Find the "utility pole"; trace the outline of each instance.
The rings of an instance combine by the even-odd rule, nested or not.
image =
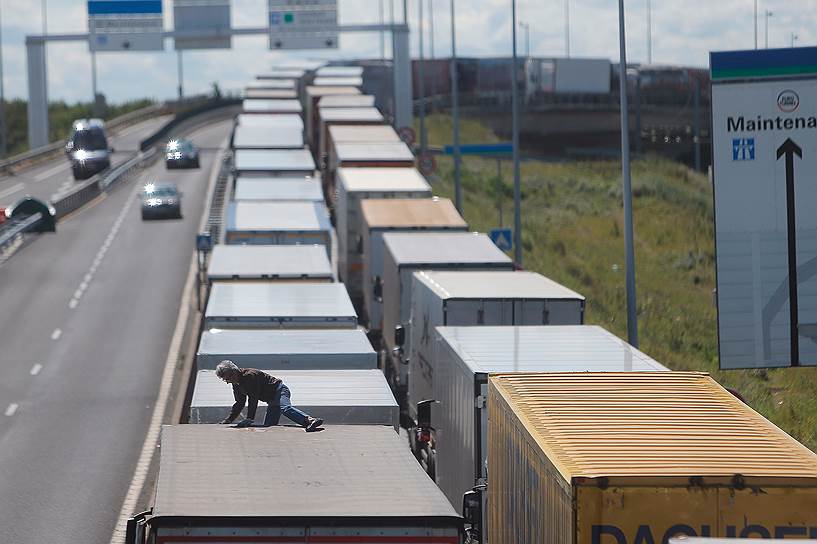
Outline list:
[[[570,34],[569,30],[570,26],[570,0],[565,0],[565,49],[566,57],[570,59]]]
[[[693,132],[694,154],[694,166],[696,171],[700,172],[702,168],[701,157],[701,145],[700,141],[701,137],[700,132],[701,123],[700,116],[701,81],[696,77],[694,79],[694,98],[693,103],[694,107]]]
[[[525,30],[526,40],[525,57],[528,58],[530,57],[530,23],[519,22],[520,27]]]
[[[178,83],[178,99],[181,101],[184,95],[183,90],[183,58],[181,49],[177,49],[177,61]]]
[[[427,140],[425,120],[425,98],[424,71],[424,57],[423,16],[423,6],[424,0],[418,0],[418,33],[419,41],[418,80],[419,104],[420,150],[421,154],[425,154],[427,145]]]
[[[652,49],[651,18],[651,0],[646,0],[647,14],[647,64],[650,65],[652,64]]]
[[[769,46],[768,33],[769,17],[773,16],[773,12],[767,9],[766,8],[764,15],[765,15],[764,19],[765,19],[765,47],[767,50]]]
[[[758,1],[754,0],[754,50],[758,49]]]
[[[92,93],[92,109],[94,116],[102,116],[102,112],[99,111],[97,97],[98,93],[97,70],[96,53],[95,49],[96,45],[96,38],[95,31],[96,21],[90,21],[91,45],[90,49],[91,61]]]
[[[450,66],[452,109],[453,123],[453,140],[452,145],[453,149],[454,171],[455,197],[455,206],[462,216],[461,172],[460,171],[461,165],[459,123],[458,76],[456,46],[455,7],[455,0],[450,0],[451,20],[451,38],[452,56]]]
[[[434,66],[435,54],[435,42],[434,21],[433,0],[428,0],[429,4],[428,6],[429,20],[429,36],[430,58],[432,62],[432,66]],[[437,88],[436,69],[435,71],[435,77],[431,77],[431,96],[432,98],[430,106],[430,112],[433,112]]]
[[[514,255],[516,265],[521,266],[523,257],[521,241],[522,237],[521,214],[521,187],[520,174],[518,100],[518,75],[517,42],[516,0],[512,0],[512,68],[511,72],[512,106],[512,137],[514,172]]]
[[[380,54],[381,62],[385,62],[385,41],[384,30],[381,29],[379,32],[380,46]],[[379,22],[381,26],[384,24],[384,0],[379,0]]]
[[[5,157],[7,150],[7,134],[6,127],[5,104],[4,92],[3,75],[2,41],[2,14],[0,13],[0,157]],[[2,11],[1,6],[0,7],[0,12]]]
[[[790,36],[790,47],[792,47],[792,49],[795,45],[795,43],[798,39],[799,38],[797,34],[793,33],[791,33]]]
[[[48,81],[47,70],[48,66],[47,53],[47,40],[43,40],[43,72],[44,76],[43,83],[46,100],[46,110],[45,114],[46,118],[46,124],[48,125],[49,114],[48,111]],[[47,0],[42,0],[42,33],[44,37],[47,37]],[[47,141],[50,141],[50,134],[46,134]]]
[[[633,221],[629,137],[629,118],[627,88],[627,70],[625,32],[624,0],[619,0],[619,27],[620,67],[619,72],[620,96],[621,132],[621,148],[625,234],[627,313],[628,342],[638,348],[638,335],[636,305],[635,263],[633,241]]]

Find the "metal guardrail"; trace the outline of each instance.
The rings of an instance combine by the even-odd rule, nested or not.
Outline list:
[[[237,98],[222,97],[206,100],[202,100],[199,104],[193,105],[187,109],[179,112],[167,123],[155,133],[140,143],[140,149],[144,151],[152,147],[158,142],[164,139],[178,126],[182,123],[191,118],[213,110],[241,104],[241,99]]]
[[[10,220],[0,225],[0,264],[2,264],[23,244],[26,233],[36,228],[42,219],[42,213],[37,213],[19,220]]]

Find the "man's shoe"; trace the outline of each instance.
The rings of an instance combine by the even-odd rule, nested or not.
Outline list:
[[[320,418],[310,418],[306,427],[306,432],[312,432],[317,430],[321,427],[324,422],[324,420]]]

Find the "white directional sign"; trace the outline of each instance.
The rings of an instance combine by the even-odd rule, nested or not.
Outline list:
[[[817,365],[817,48],[785,49],[711,53],[713,144],[718,316],[720,363],[722,369]]]
[[[182,32],[186,31],[215,34],[209,37],[175,37],[175,49],[211,49],[224,48],[229,49],[231,45],[230,30],[231,21],[230,12],[230,0],[174,0],[173,7],[174,30]],[[216,38],[219,33],[223,34]]]
[[[164,50],[162,0],[88,0],[89,38],[89,46],[92,51],[154,51]]]
[[[337,24],[337,0],[268,0],[268,10],[270,49],[322,49],[338,47],[338,34],[335,28]]]

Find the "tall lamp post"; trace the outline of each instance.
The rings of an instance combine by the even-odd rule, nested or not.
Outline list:
[[[651,12],[651,0],[646,0],[647,29],[647,64],[650,65],[652,64],[652,35]]]
[[[758,49],[758,1],[754,0],[754,49]]]
[[[425,97],[424,70],[424,56],[423,17],[423,6],[424,0],[418,0],[418,26],[419,48],[418,74],[419,108],[420,147],[421,154],[425,154],[426,150],[427,142],[425,118]]]
[[[7,151],[6,130],[5,103],[4,95],[3,72],[2,43],[2,17],[0,14],[0,157],[4,157]]]
[[[570,0],[565,0],[565,53],[567,58],[571,57],[570,56]]]
[[[518,98],[518,75],[517,42],[516,0],[512,0],[512,68],[511,72],[512,108],[512,144],[514,184],[514,259],[518,266],[522,266],[521,223],[521,191],[519,145]]]
[[[450,66],[452,109],[453,123],[453,140],[452,145],[453,149],[454,171],[455,195],[455,205],[460,214],[462,214],[461,175],[460,169],[461,165],[459,123],[458,76],[456,46],[455,7],[455,0],[450,0],[451,38],[452,56]]]
[[[519,27],[523,29],[525,32],[526,39],[525,40],[526,45],[525,50],[525,58],[530,57],[530,23],[519,22]]]
[[[764,25],[765,28],[764,33],[765,43],[765,47],[767,50],[769,46],[768,33],[769,18],[773,16],[773,11],[766,9],[764,13],[764,20],[765,18]]]
[[[628,342],[638,348],[638,330],[637,325],[635,267],[633,240],[633,223],[629,136],[629,119],[627,86],[627,69],[625,35],[624,0],[619,0],[619,35],[620,57],[619,71],[621,130],[621,146],[625,239],[627,314]]]

